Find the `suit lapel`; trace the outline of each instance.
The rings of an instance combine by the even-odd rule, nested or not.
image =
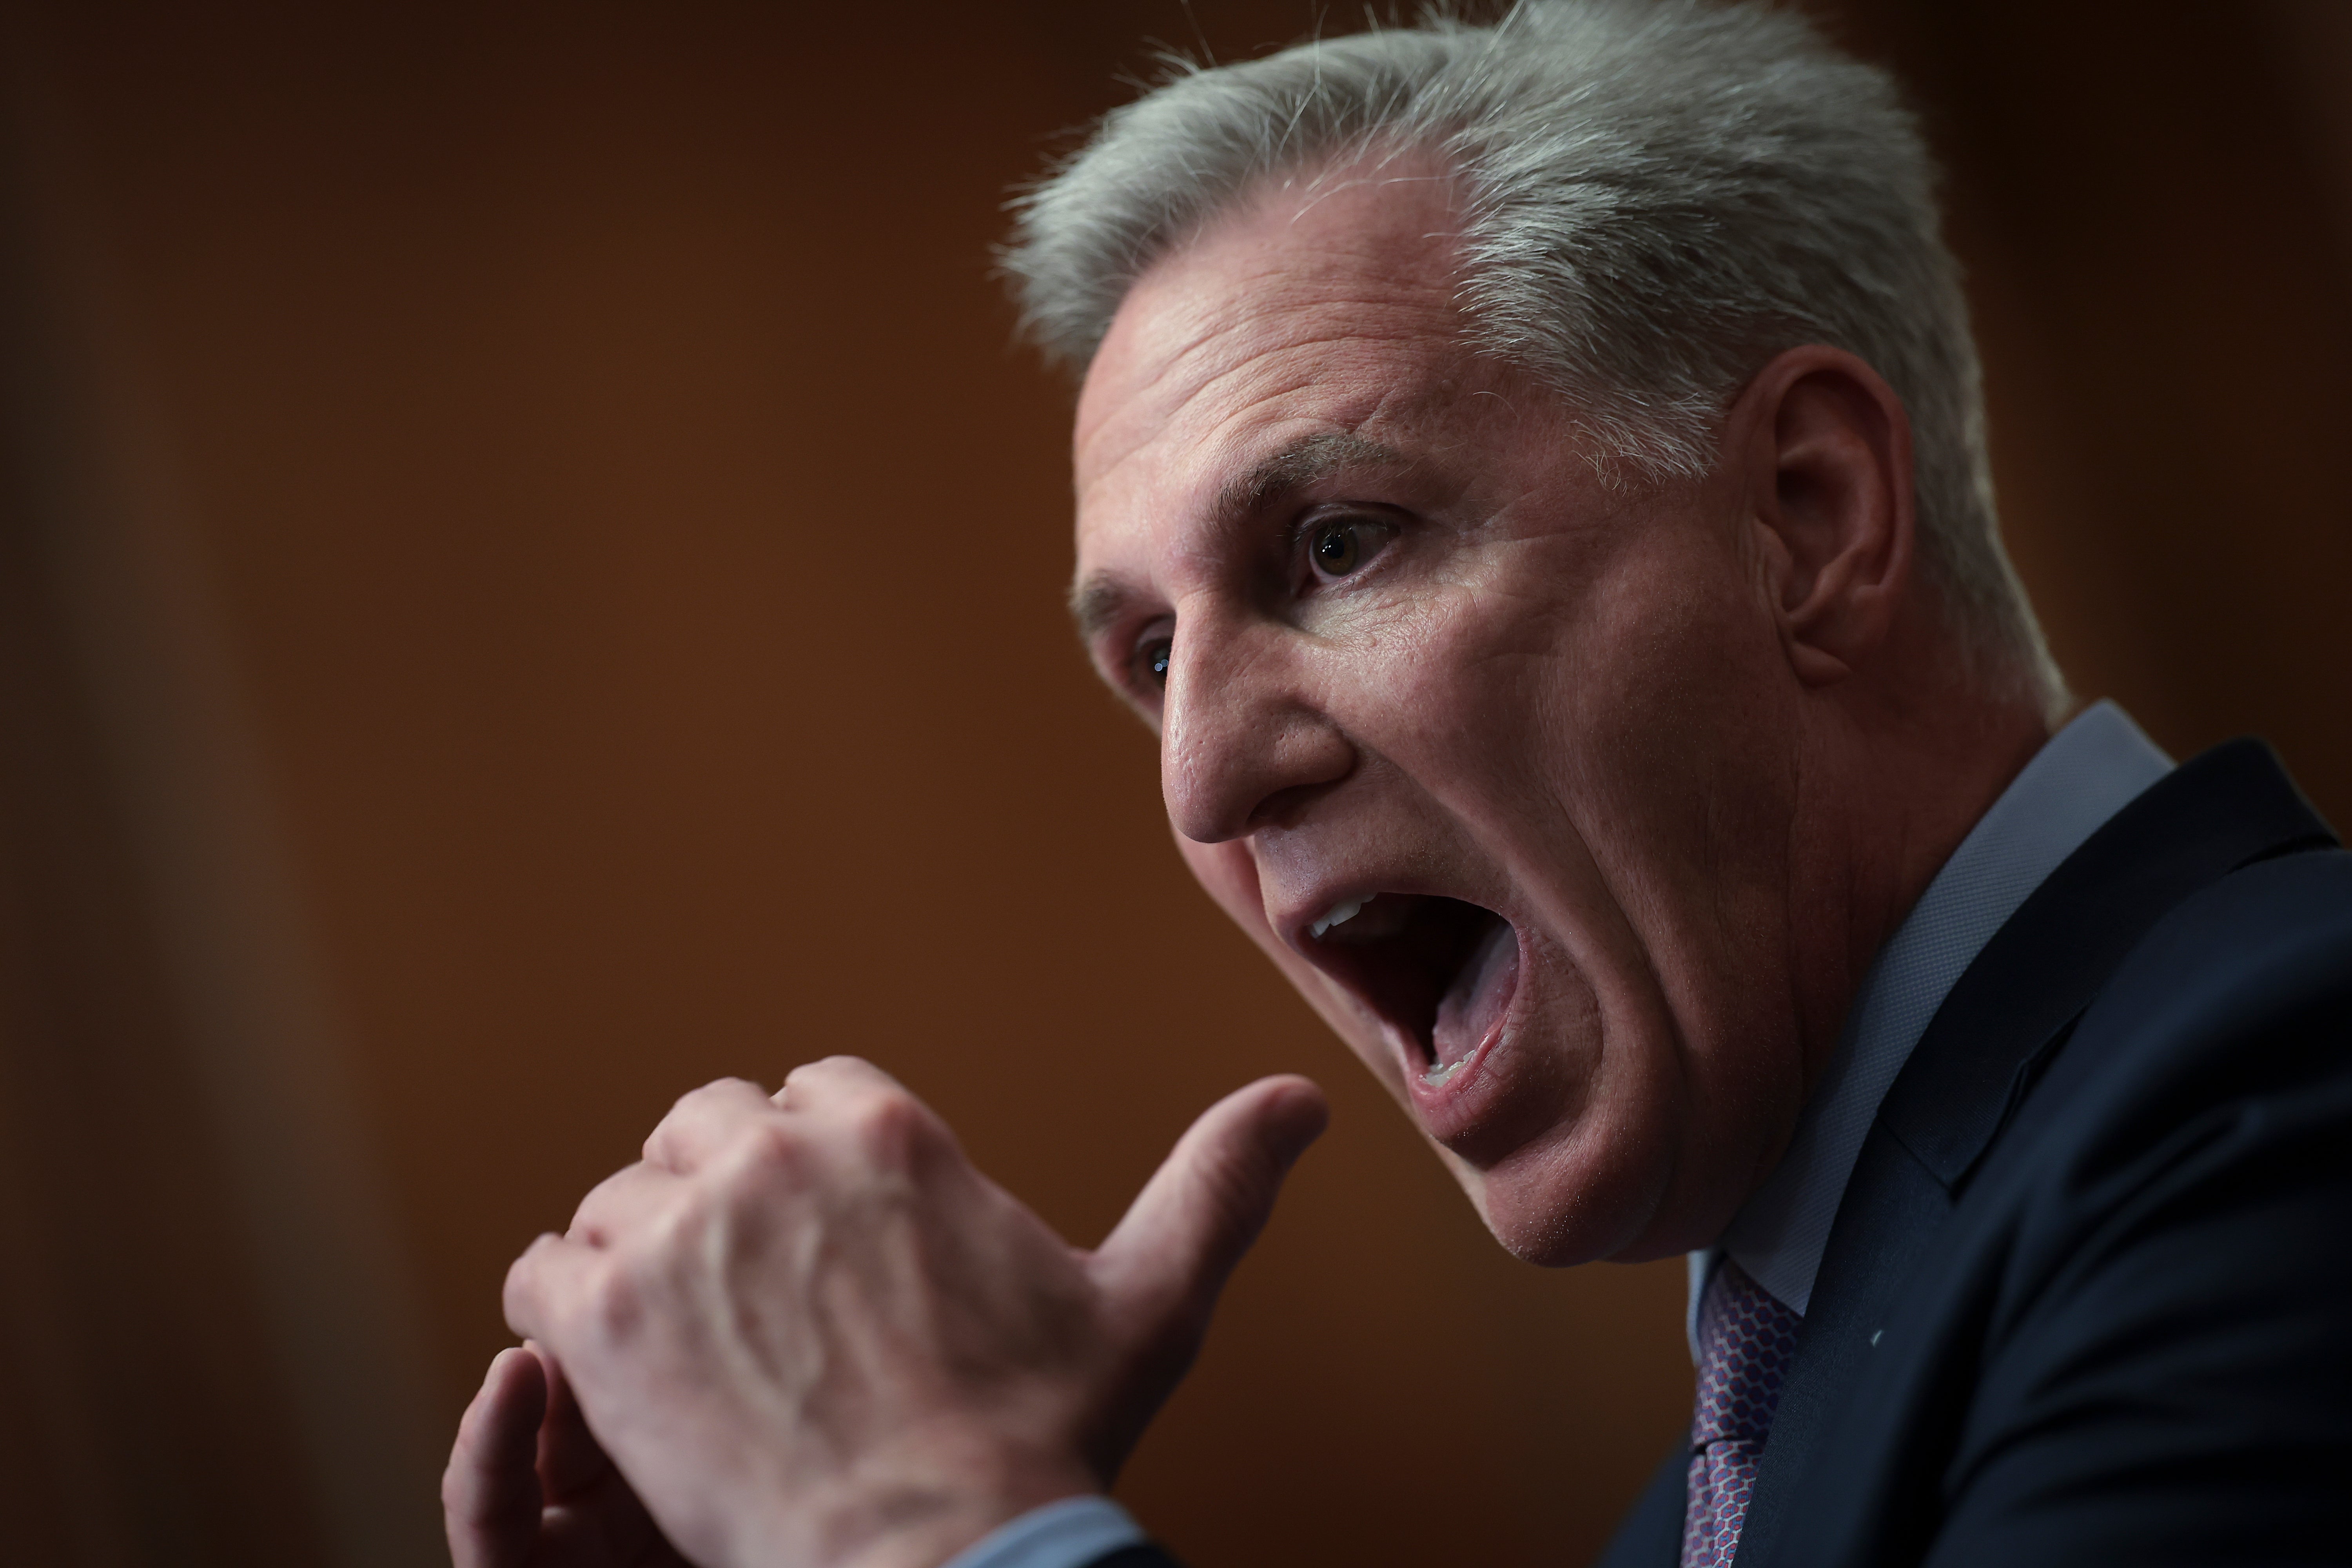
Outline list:
[[[2333,837],[2261,742],[2238,741],[2205,752],[2147,790],[2066,859],[1998,931],[1947,996],[1882,1104],[1839,1207],[1760,1468],[1736,1561],[1743,1568],[1769,1562],[1786,1500],[1829,1419],[1867,1366],[1868,1352],[1896,1296],[1935,1241],[1973,1171],[2110,974],[2149,929],[2176,904],[2241,866],[2278,854],[2334,844]]]

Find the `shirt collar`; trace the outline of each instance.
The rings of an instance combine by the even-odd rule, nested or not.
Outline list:
[[[1717,1248],[1692,1254],[1690,1309],[1694,1331],[1697,1301],[1716,1258],[1726,1251],[1774,1297],[1801,1312],[1806,1309],[1839,1204],[1881,1101],[1948,992],[1998,930],[2051,873],[2114,815],[2172,768],[2172,763],[2115,703],[2104,700],[2086,710],[2049,740],[1961,842],[1867,971],[1849,1012],[1839,1047],[1803,1110],[1786,1156],[1731,1220]]]

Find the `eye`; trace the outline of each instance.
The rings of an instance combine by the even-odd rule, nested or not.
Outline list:
[[[1360,517],[1336,517],[1311,525],[1307,539],[1308,558],[1318,574],[1327,577],[1343,577],[1354,572],[1378,553],[1395,531],[1393,525],[1374,519]]]
[[[1154,689],[1164,689],[1172,658],[1172,639],[1165,635],[1146,638],[1138,645],[1132,660],[1138,679]]]

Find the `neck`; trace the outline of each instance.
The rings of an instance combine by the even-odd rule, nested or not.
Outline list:
[[[2037,706],[2021,697],[1995,696],[1949,659],[1937,661],[1944,679],[1881,684],[1857,679],[1823,694],[1805,737],[1807,790],[1799,805],[1800,868],[1809,881],[1796,889],[1800,1021],[1809,1089],[1835,1049],[1846,1014],[1868,966],[1963,839],[2048,739],[2052,731]]]

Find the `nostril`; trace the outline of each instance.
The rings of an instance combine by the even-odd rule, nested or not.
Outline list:
[[[1314,801],[1328,791],[1335,780],[1309,784],[1295,784],[1277,789],[1261,799],[1250,814],[1247,826],[1251,831],[1272,827],[1277,828],[1294,826]]]

